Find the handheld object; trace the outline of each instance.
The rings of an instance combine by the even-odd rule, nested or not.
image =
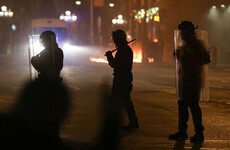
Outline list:
[[[126,44],[128,44],[136,40],[137,39],[134,39],[130,41]],[[115,49],[111,51],[112,53],[116,51],[118,48]],[[106,54],[105,55],[106,57]]]

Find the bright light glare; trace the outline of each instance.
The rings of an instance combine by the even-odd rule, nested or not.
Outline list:
[[[215,7],[213,6],[210,10],[208,16],[209,20],[210,18],[211,20],[217,22],[215,21],[219,21],[219,13],[218,8],[217,10],[215,5]]]
[[[81,5],[81,1],[76,1],[76,5]]]
[[[66,19],[65,18],[64,15],[61,15],[60,18],[62,20]]]
[[[63,49],[66,51],[70,52],[77,51],[81,51],[82,50],[81,47],[69,44],[70,43],[66,43],[63,45]]]
[[[2,11],[6,11],[7,9],[7,7],[6,6],[2,6],[1,9]]]
[[[148,58],[148,62],[150,63],[154,63],[154,58]]]
[[[39,41],[38,39],[37,41],[35,41],[33,45],[34,53],[36,55],[40,53],[44,48],[44,47]]]
[[[133,57],[133,62],[137,63],[141,63],[142,61],[142,50],[140,49],[136,50],[134,50],[133,53],[134,57],[133,55],[134,59]]]
[[[13,25],[11,27],[14,32],[17,28],[15,24],[11,24]]]
[[[68,16],[72,15],[71,14],[71,10],[70,12],[69,10],[64,13]]]
[[[4,15],[7,17],[9,14],[9,12],[4,12]]]
[[[67,50],[71,49],[71,45],[67,43],[66,42],[63,46],[64,49]]]
[[[109,3],[110,8],[111,7],[114,7],[116,5],[113,3]]]
[[[64,17],[66,21],[71,19],[71,16],[66,16]]]
[[[124,20],[122,19],[118,19],[117,22],[119,24],[124,24]]]
[[[77,20],[77,16],[73,15],[75,16],[72,16],[72,20],[75,21]]]
[[[78,55],[82,55],[90,52],[91,50],[92,49],[84,46],[72,45],[68,43],[65,43],[63,46],[63,50],[65,55],[69,55],[69,56],[71,55],[72,56],[76,54]]]
[[[219,5],[223,8],[225,8],[225,5],[223,4]]]
[[[9,12],[9,16],[12,17],[13,16],[13,12]]]
[[[0,14],[1,17],[5,14],[1,11]]]
[[[112,21],[113,24],[116,24],[117,22],[116,18],[115,20],[114,18]]]
[[[118,15],[118,19],[122,19],[124,17],[122,15]]]
[[[160,16],[154,16],[154,21],[159,22],[160,22]]]
[[[105,59],[103,58],[99,58],[91,57],[88,59],[92,62],[103,63],[107,63],[109,62]]]

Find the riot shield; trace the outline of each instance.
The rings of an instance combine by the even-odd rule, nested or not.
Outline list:
[[[28,35],[28,51],[29,67],[30,79],[33,80],[38,76],[38,73],[32,65],[31,63],[31,59],[32,57],[37,55],[44,49],[40,42],[40,35]]]
[[[202,67],[201,80],[201,86],[200,97],[200,101],[208,101],[209,99],[209,80],[208,78],[209,66],[208,64],[204,64]],[[199,30],[195,33],[197,34],[197,38],[203,41],[204,45],[207,51],[208,49],[208,33],[205,31]]]
[[[201,83],[200,100],[203,101],[208,101],[209,99],[209,88],[208,71],[208,64],[206,64],[202,66],[201,80],[202,84]],[[175,56],[176,62],[176,88],[177,98],[178,100],[182,100],[182,90],[181,83],[182,81],[180,75],[179,77],[179,72],[181,65],[176,57]],[[179,30],[175,30],[174,33],[174,40],[175,48],[175,52],[176,54],[179,48],[180,47],[184,45],[183,41],[181,38],[181,31]],[[208,40],[208,36],[206,31],[198,30],[197,29],[196,34],[198,39],[202,40],[205,45],[207,51]]]
[[[178,53],[179,47],[183,46],[184,43],[182,39],[181,38],[181,31],[179,30],[175,30],[174,32],[174,36],[175,52],[176,68],[175,67],[176,71],[176,76],[175,74],[176,80],[176,90],[177,100],[180,100],[178,101],[182,100],[182,89],[181,85],[183,84],[181,84],[182,80],[180,76],[179,75],[179,71],[181,67],[181,65],[178,60],[176,56],[177,56],[176,53]]]

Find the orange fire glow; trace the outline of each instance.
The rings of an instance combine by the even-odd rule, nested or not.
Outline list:
[[[132,50],[133,48],[133,62],[136,63],[142,63],[142,52],[141,43],[136,43],[135,46],[133,46]],[[101,63],[108,63],[108,61],[104,58],[99,58],[91,57],[88,59],[92,62]],[[115,53],[114,54],[115,56]]]
[[[157,43],[158,42],[158,38],[155,38],[154,37],[153,42]]]
[[[141,63],[142,61],[142,50],[141,49],[135,50],[135,48],[133,52],[134,56],[133,62],[137,63]]]
[[[154,63],[154,58],[148,58],[148,62],[150,63]]]
[[[104,58],[99,58],[91,57],[89,58],[91,62],[104,63],[108,63],[108,61]]]

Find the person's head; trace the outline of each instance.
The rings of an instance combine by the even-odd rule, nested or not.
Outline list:
[[[44,47],[48,47],[52,45],[52,43],[56,43],[56,36],[54,32],[52,31],[46,31],[42,32],[42,34],[40,35],[40,39],[42,43],[44,46]]]
[[[197,26],[196,28],[193,23],[189,21],[182,21],[178,26],[178,28],[181,32],[181,37],[183,41],[187,42],[191,40],[196,38],[195,30],[199,27]]]
[[[126,35],[125,31],[124,31],[120,29],[117,30],[112,32],[112,38],[114,42],[116,45],[117,46],[124,44],[127,44]]]

